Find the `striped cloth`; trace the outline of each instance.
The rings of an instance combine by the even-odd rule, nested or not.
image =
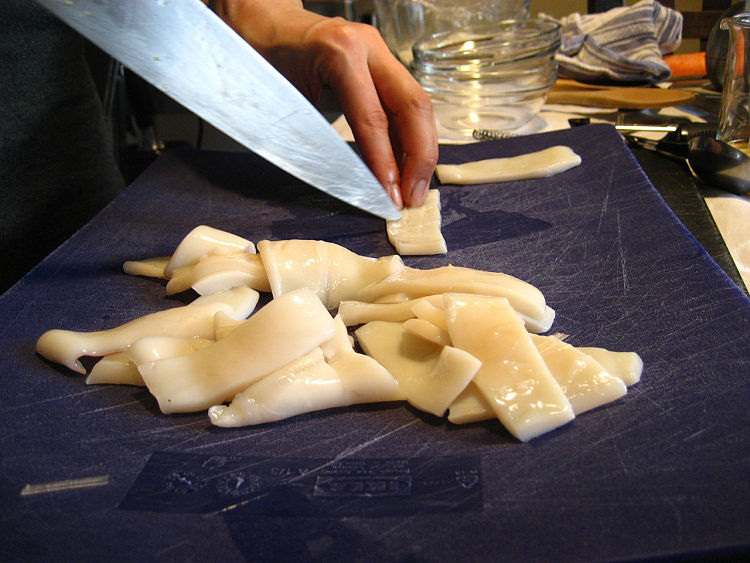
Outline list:
[[[665,7],[653,0],[642,0],[633,6],[615,8],[600,14],[581,15],[576,12],[561,19],[561,46],[556,56],[559,65],[559,76],[584,81],[649,82],[654,83],[669,79],[672,73],[662,59],[663,55],[674,51],[680,45],[682,30],[682,14],[675,10]]]

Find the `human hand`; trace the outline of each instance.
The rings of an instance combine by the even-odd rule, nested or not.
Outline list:
[[[329,18],[304,10],[300,0],[213,0],[210,4],[219,16],[274,66],[314,104],[318,99],[324,86],[330,87],[338,99],[356,140],[363,159],[398,207],[420,205],[425,197],[438,157],[437,133],[429,97],[407,70],[391,53],[376,29],[371,26],[347,21],[341,18]]]

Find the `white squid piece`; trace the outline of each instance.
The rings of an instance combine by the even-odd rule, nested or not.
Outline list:
[[[396,322],[414,318],[416,314],[413,308],[419,303],[423,301],[441,303],[443,299],[442,295],[434,295],[410,300],[408,299],[393,303],[373,303],[351,300],[342,301],[339,305],[338,314],[347,326],[353,326],[377,320],[391,321]]]
[[[249,288],[237,288],[223,293],[199,298],[190,304],[146,315],[114,328],[100,331],[83,332],[55,329],[45,332],[37,341],[36,350],[39,354],[51,361],[61,364],[78,373],[85,373],[85,369],[78,360],[82,356],[102,356],[126,350],[130,344],[146,336],[164,336],[213,338],[214,330],[214,315],[219,312],[223,312],[235,319],[244,319],[252,313],[259,299],[259,293]]]
[[[165,272],[166,267],[171,257],[155,257],[139,260],[127,261],[123,263],[123,271],[127,274],[137,276],[151,277],[165,279],[169,278]]]
[[[271,422],[314,411],[363,403],[399,401],[406,397],[393,377],[375,360],[353,350],[345,325],[338,318],[334,335],[331,339],[301,358],[297,359],[258,381],[234,397],[230,404],[212,406],[208,412],[210,421],[217,426],[236,427]]]
[[[94,365],[86,379],[86,384],[116,384],[140,386],[145,385],[135,363],[127,351],[123,351],[104,356]]]
[[[245,253],[254,254],[256,250],[252,242],[237,235],[204,225],[200,225],[189,232],[178,245],[165,269],[165,275],[171,278],[174,270],[197,263],[200,258],[208,254],[224,254]]]
[[[522,322],[506,298],[471,295],[446,294],[445,299],[449,334],[455,346],[475,356],[482,364],[473,381],[482,393],[496,415],[509,432],[523,442],[559,427],[573,420],[574,414],[571,404],[539,354]]]
[[[119,352],[102,357],[93,367],[86,380],[86,384],[120,384],[142,386],[146,386],[138,370],[137,364],[162,358],[184,355],[203,348],[210,344],[212,340],[205,338],[184,338],[168,337],[144,337],[131,344],[126,351]],[[220,311],[217,315],[225,314]]]
[[[441,346],[407,333],[402,322],[373,321],[358,328],[355,332],[357,340],[364,351],[385,367],[394,377],[405,394],[408,402],[417,409],[442,417],[450,405],[474,377],[480,366],[480,361],[469,353],[450,346]]]
[[[535,286],[507,274],[483,271],[464,267],[446,266],[433,269],[423,270],[407,268],[395,273],[362,289],[357,298],[362,301],[374,302],[379,298],[393,294],[403,294],[412,298],[451,292],[506,297],[514,309],[523,316],[527,329],[536,332],[544,332],[550,328],[554,319],[554,310],[547,306],[543,295]]]
[[[491,406],[474,382],[472,381],[452,403],[449,407],[448,420],[455,424],[464,424],[488,420],[497,419],[497,418]]]
[[[400,211],[401,219],[397,221],[386,221],[386,232],[389,240],[399,255],[434,255],[447,253],[447,246],[441,231],[440,195],[438,190],[432,189],[428,192],[422,205],[418,207],[405,207]]]
[[[639,383],[643,368],[643,362],[640,356],[634,352],[624,352],[612,351],[598,347],[579,347],[578,349],[592,357],[604,367],[609,373],[618,377],[628,386]]]
[[[613,378],[627,385],[631,385],[638,382],[643,364],[638,354],[631,352],[614,352],[602,348],[578,347],[575,354],[585,354],[590,359],[568,357],[567,361],[560,363],[556,362],[542,352],[543,358],[550,368],[553,375],[563,386],[566,380],[574,381],[581,376],[581,366],[589,366],[594,360]],[[458,424],[488,420],[495,418],[494,412],[477,387],[472,382],[450,406],[448,418],[451,422]],[[586,411],[583,401],[591,402],[591,408],[607,402],[595,400],[597,396],[601,399],[601,392],[611,393],[611,401],[622,395],[622,384],[614,383],[606,377],[601,381],[597,381],[596,376],[597,371],[594,369],[594,380],[589,388],[584,378],[579,384],[562,388],[567,395],[571,390],[574,395],[578,392],[578,397],[569,398],[576,414]],[[551,338],[532,335],[532,340]],[[565,358],[567,354],[563,351],[561,358]],[[579,359],[583,364],[578,364]]]
[[[235,320],[221,311],[214,316],[214,340],[220,340],[225,337],[241,324],[244,322],[244,319],[240,320]]]
[[[273,300],[223,338],[207,347],[187,355],[139,364],[138,368],[151,394],[155,396],[163,413],[190,412],[201,410],[227,401],[256,381],[294,360],[308,353],[333,336],[335,326],[333,318],[317,297],[309,290],[303,288],[283,295]]]
[[[445,330],[424,319],[415,318],[404,321],[404,328],[406,333],[441,346],[451,346],[452,344],[449,333]]]
[[[270,292],[270,287],[260,255],[241,252],[239,253],[208,254],[201,257],[195,263],[174,269],[171,278],[165,287],[167,295],[176,294],[191,288],[201,295],[208,295],[221,292],[236,287],[248,287],[263,292]]]
[[[571,404],[576,415],[616,400],[626,394],[627,390],[623,380],[607,372],[603,366],[590,356],[554,336],[531,335],[532,340],[539,351],[548,368],[560,385]]]
[[[383,257],[376,259],[358,255],[337,244],[322,241],[302,240],[271,241],[265,240],[258,243],[258,250],[262,259],[274,298],[293,290],[304,287],[314,291],[328,309],[335,309],[341,301],[353,299],[362,288],[406,268],[398,255]]]
[[[436,165],[436,175],[442,184],[474,184],[503,182],[552,176],[568,170],[581,164],[581,157],[568,147],[558,145],[540,151],[518,155],[513,157],[497,158],[451,165],[446,164]]]
[[[425,298],[414,300],[411,307],[416,318],[427,322],[442,330],[447,332],[447,326],[446,313],[444,307],[444,299],[442,295],[438,295],[431,298]]]

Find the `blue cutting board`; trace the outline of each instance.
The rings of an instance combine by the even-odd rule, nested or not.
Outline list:
[[[712,553],[737,553],[750,547],[750,302],[681,225],[661,199],[613,127],[588,127],[488,143],[440,148],[442,163],[512,155],[564,143],[582,155],[582,165],[553,178],[473,186],[440,186],[448,256],[407,258],[408,265],[424,268],[450,264],[510,273],[539,287],[558,314],[552,330],[568,334],[570,343],[639,352],[645,363],[643,378],[625,397],[526,444],[517,442],[496,422],[457,426],[399,403],[333,409],[260,426],[229,430],[212,427],[204,413],[164,416],[145,389],[118,386],[85,386],[84,379],[36,356],[34,342],[48,328],[98,330],[193,299],[194,295],[165,296],[164,282],[122,274],[123,261],[170,254],[184,235],[197,224],[206,224],[253,239],[322,238],[368,256],[392,255],[381,221],[325,196],[250,154],[169,151],[99,215],[0,298],[0,501],[1,560],[366,560],[370,561],[607,560]],[[21,494],[25,486],[88,478],[91,486],[30,495]]]

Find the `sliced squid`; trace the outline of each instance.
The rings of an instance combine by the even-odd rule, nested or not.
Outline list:
[[[136,364],[158,359],[183,355],[190,353],[208,346],[214,340],[203,338],[157,337],[141,338],[130,345],[126,351],[112,354],[102,357],[93,367],[86,380],[86,384],[121,384],[141,386],[145,385]],[[225,313],[220,312],[216,315]]]
[[[447,294],[445,298],[449,333],[454,345],[476,357],[482,364],[473,380],[507,430],[521,441],[526,441],[566,424],[574,418],[573,408],[560,386],[551,374],[520,319],[506,298],[470,295]]]
[[[477,386],[472,381],[453,402],[449,406],[448,420],[455,424],[462,424],[478,422],[488,420],[497,419],[495,413],[487,400]]]
[[[385,367],[394,377],[405,394],[408,402],[418,409],[439,416],[443,416],[448,407],[472,379],[479,368],[481,362],[470,354],[450,346],[440,346],[409,334],[405,330],[403,323],[380,321],[374,321],[358,328],[355,332],[357,340],[364,351]]]
[[[214,317],[214,340],[220,340],[225,337],[241,324],[244,322],[244,319],[240,320],[236,320],[222,312],[218,312]]]
[[[434,296],[434,298],[425,298],[414,300],[411,308],[417,319],[426,321],[440,329],[447,332],[447,326],[446,315],[443,302],[444,300],[442,296]]]
[[[166,267],[171,257],[155,257],[141,260],[126,261],[123,265],[123,271],[128,274],[132,275],[165,279],[169,278],[165,272]]]
[[[503,182],[546,177],[555,175],[575,167],[581,164],[581,158],[570,147],[558,145],[540,151],[518,155],[513,157],[497,158],[450,165],[446,164],[436,165],[436,175],[442,184],[474,184]]]
[[[562,347],[560,356],[556,361],[550,351],[558,346],[549,346],[555,341],[540,345],[549,337],[561,342],[559,338],[531,335],[553,375],[561,384],[573,407],[576,415],[616,399],[624,394],[624,378],[636,384],[642,367],[642,361],[635,352],[613,352],[602,348],[578,347],[572,356]],[[451,422],[458,424],[488,420],[495,417],[494,411],[475,385],[470,384],[465,390],[450,406],[448,418]],[[599,367],[592,370],[594,356]],[[609,376],[600,377],[602,368]],[[592,378],[589,385],[586,376],[587,372]]]
[[[619,352],[597,347],[579,347],[578,349],[592,357],[604,367],[609,373],[618,377],[628,386],[639,383],[643,368],[643,361],[637,353],[633,352]]]
[[[407,268],[393,274],[362,289],[358,296],[358,300],[373,302],[379,298],[393,294],[403,294],[411,298],[448,292],[467,293],[481,295],[507,297],[514,309],[532,321],[530,328],[536,330],[551,326],[554,316],[554,311],[546,305],[544,296],[537,288],[530,284],[507,274],[477,270],[463,267],[447,266],[425,270]]]
[[[434,295],[411,300],[407,299],[392,303],[373,303],[351,300],[342,301],[339,305],[338,314],[347,326],[354,326],[376,320],[393,321],[404,321],[416,316],[413,308],[422,301],[441,303],[443,299],[442,295]]]
[[[165,287],[168,295],[176,294],[191,288],[201,295],[208,295],[221,292],[236,287],[249,287],[258,291],[265,292],[271,291],[266,273],[259,255],[243,252],[227,253],[220,254],[206,254],[193,263],[173,270],[171,278]]]
[[[576,415],[616,400],[626,394],[627,390],[623,380],[607,372],[603,366],[589,355],[554,336],[531,335],[532,340],[552,374],[559,383],[570,402]]]
[[[167,336],[212,338],[214,333],[214,315],[221,311],[236,319],[244,319],[252,313],[259,299],[259,293],[249,288],[236,288],[228,292],[199,298],[190,304],[146,315],[112,329],[90,332],[80,332],[56,329],[45,332],[37,341],[36,349],[38,353],[49,360],[59,363],[78,373],[85,373],[84,366],[77,360],[82,356],[102,356],[125,350],[131,343],[146,336]]]
[[[208,254],[228,254],[245,252],[253,255],[256,251],[252,242],[237,235],[204,225],[200,225],[188,233],[178,245],[165,268],[165,275],[170,278],[176,269],[196,263],[202,257]]]
[[[441,231],[440,196],[438,190],[432,189],[428,192],[422,205],[418,207],[404,207],[401,211],[401,219],[397,221],[386,221],[386,227],[387,236],[399,255],[434,255],[447,253],[447,246]]]
[[[328,342],[261,379],[234,397],[230,404],[212,406],[208,412],[209,418],[213,424],[226,427],[236,427],[271,422],[313,411],[356,404],[403,400],[405,396],[393,377],[374,359],[354,351],[343,322],[338,318],[334,335]]]
[[[127,351],[113,353],[103,357],[94,365],[86,379],[86,384],[117,384],[141,386],[145,385],[135,363]]]
[[[406,333],[441,346],[451,346],[452,344],[449,333],[445,330],[423,319],[414,318],[404,322],[404,328]]]
[[[288,363],[305,355],[333,336],[335,326],[333,318],[314,293],[304,288],[280,296],[259,310],[225,337],[205,348],[187,355],[139,364],[138,368],[151,394],[155,396],[163,413],[198,411],[228,401],[251,384]]]
[[[192,338],[184,338],[165,336],[155,336],[142,338],[134,342],[128,350],[128,354],[137,365],[164,359],[177,357],[186,355],[205,348],[214,343],[213,339],[196,337]]]
[[[360,256],[339,245],[322,241],[302,240],[271,241],[265,240],[258,243],[258,249],[269,280],[272,293],[275,298],[289,291],[304,287],[314,291],[329,310],[336,308],[342,300],[354,299],[362,288],[406,268],[398,255],[382,257],[378,259]]]

